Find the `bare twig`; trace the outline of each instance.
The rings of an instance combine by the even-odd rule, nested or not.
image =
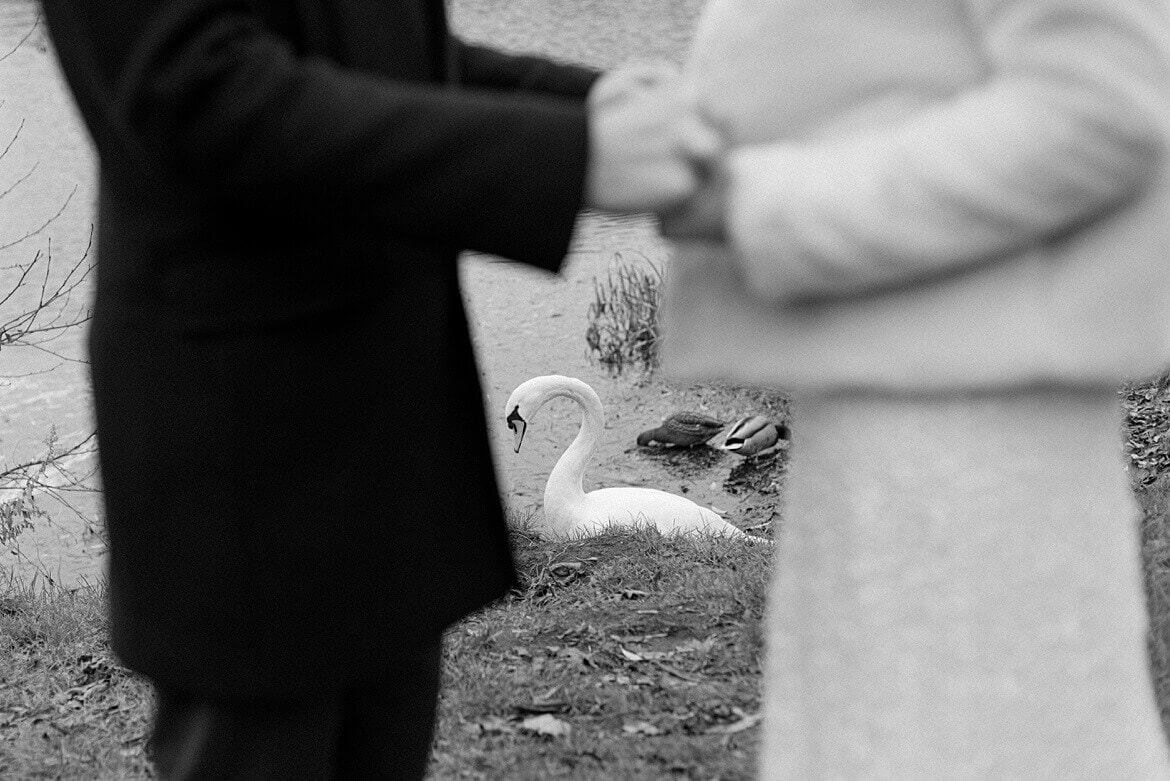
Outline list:
[[[25,265],[10,267],[19,269],[18,278],[0,299],[0,308],[13,301],[20,290],[28,287],[34,270],[39,270],[39,288],[35,302],[19,308],[17,312],[5,319],[0,315],[0,349],[6,346],[19,345],[39,347],[57,338],[64,332],[90,320],[90,311],[85,304],[74,305],[74,299],[94,267],[89,259],[93,239],[92,225],[86,249],[80,258],[70,266],[64,276],[54,282],[52,277],[53,259],[51,240],[47,252],[37,252],[32,261]],[[51,353],[64,360],[73,360],[57,354]]]
[[[0,251],[6,250],[19,244],[28,239],[40,234],[62,214],[77,190],[77,184],[73,189],[55,213],[42,224],[38,227],[27,232],[16,239],[4,244],[0,244]]]
[[[13,55],[32,35],[39,25],[42,11],[38,8],[36,16],[25,35],[14,45],[10,51],[0,56],[0,62]]]

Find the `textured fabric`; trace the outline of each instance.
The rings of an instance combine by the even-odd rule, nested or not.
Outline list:
[[[767,779],[1163,779],[1170,775],[1148,667],[1136,511],[1120,451],[1120,408],[1116,394],[1021,393],[920,401],[875,397],[798,399],[794,408],[794,438],[787,510],[769,602],[761,776]]]
[[[1170,164],[1170,17],[1162,0],[905,0],[868,4],[845,0],[713,0],[700,23],[687,71],[704,110],[733,143],[727,187],[728,247],[682,244],[669,271],[664,313],[666,366],[679,376],[735,378],[809,391],[847,386],[913,390],[1016,386],[1041,382],[1104,385],[1158,371],[1170,363]]]
[[[111,638],[122,660],[160,685],[213,697],[283,697],[334,692],[381,674],[399,650],[404,626],[432,632],[505,593],[515,582],[484,418],[481,388],[458,285],[456,259],[462,247],[493,252],[553,271],[564,260],[583,195],[587,153],[586,95],[595,72],[463,44],[449,35],[441,0],[48,0],[43,4],[56,49],[100,156],[97,282],[90,346],[110,554]]]

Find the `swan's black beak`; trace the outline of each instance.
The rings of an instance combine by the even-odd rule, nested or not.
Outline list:
[[[514,432],[515,442],[514,452],[519,452],[526,429],[526,422],[520,414],[518,405],[509,414],[506,420],[508,427]]]

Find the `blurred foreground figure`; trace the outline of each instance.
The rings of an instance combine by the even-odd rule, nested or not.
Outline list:
[[[815,0],[712,0],[699,27],[687,71],[706,117],[726,132],[732,149],[709,189],[667,226],[682,241],[666,293],[664,365],[677,376],[739,380],[787,388],[795,395],[790,505],[770,597],[761,773],[767,779],[889,778],[894,779],[1150,779],[1170,776],[1147,660],[1136,510],[1123,465],[1120,384],[1170,367],[1169,8],[1159,0],[911,0],[881,4]]]
[[[606,74],[464,44],[449,34],[441,0],[45,0],[44,6],[58,54],[100,156],[98,280],[90,347],[109,538],[112,641],[122,660],[154,681],[160,699],[152,748],[160,775],[169,778],[413,778],[424,774],[438,686],[440,634],[449,623],[505,593],[515,582],[483,418],[482,395],[457,281],[456,254],[467,247],[553,270],[561,266],[580,207],[639,210],[672,207],[696,187],[695,164],[717,152],[719,140],[687,112],[675,81],[652,69]],[[426,433],[404,442],[403,425]]]

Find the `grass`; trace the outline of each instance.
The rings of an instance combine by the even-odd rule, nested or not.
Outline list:
[[[758,709],[761,641],[759,626],[771,551],[740,542],[665,538],[650,530],[612,532],[583,542],[551,544],[517,533],[516,548],[526,583],[523,593],[459,625],[447,638],[447,672],[431,769],[438,778],[670,778],[751,778]]]
[[[698,778],[745,779],[751,777],[759,700],[760,619],[771,550],[735,541],[664,538],[652,530],[618,531],[587,540],[553,543],[537,539],[520,526],[513,536],[523,589],[452,628],[446,637],[443,684],[431,771],[432,778]],[[151,777],[145,748],[152,698],[149,686],[114,662],[104,634],[104,590],[93,586],[72,592],[24,587],[10,580],[0,595],[0,778],[122,779]]]
[[[661,296],[662,269],[645,258],[640,262],[628,262],[618,252],[615,258],[616,266],[609,271],[605,282],[594,279],[594,300],[588,308],[586,339],[590,357],[612,375],[620,375],[628,367],[638,367],[646,374],[657,368],[661,335],[658,319]]]
[[[662,778],[745,779],[752,776],[758,726],[762,611],[771,550],[730,540],[668,539],[651,530],[621,531],[571,543],[537,540],[519,520],[512,535],[523,586],[508,598],[451,628],[446,638],[443,683],[430,773],[432,778],[589,779]],[[150,687],[113,660],[105,635],[103,588],[93,585],[70,591],[42,584],[25,584],[0,581],[0,779],[131,779],[151,777],[145,749],[152,699]],[[1155,688],[1164,723],[1170,731],[1170,449],[1163,435],[1170,431],[1170,384],[1159,382],[1127,388],[1128,440],[1135,494],[1142,509],[1143,556],[1151,618],[1149,642]]]
[[[0,779],[113,779],[150,777],[144,750],[151,698],[150,686],[117,664],[110,652],[105,633],[105,591],[98,585],[67,591],[47,585],[22,585],[11,578],[0,586]]]

